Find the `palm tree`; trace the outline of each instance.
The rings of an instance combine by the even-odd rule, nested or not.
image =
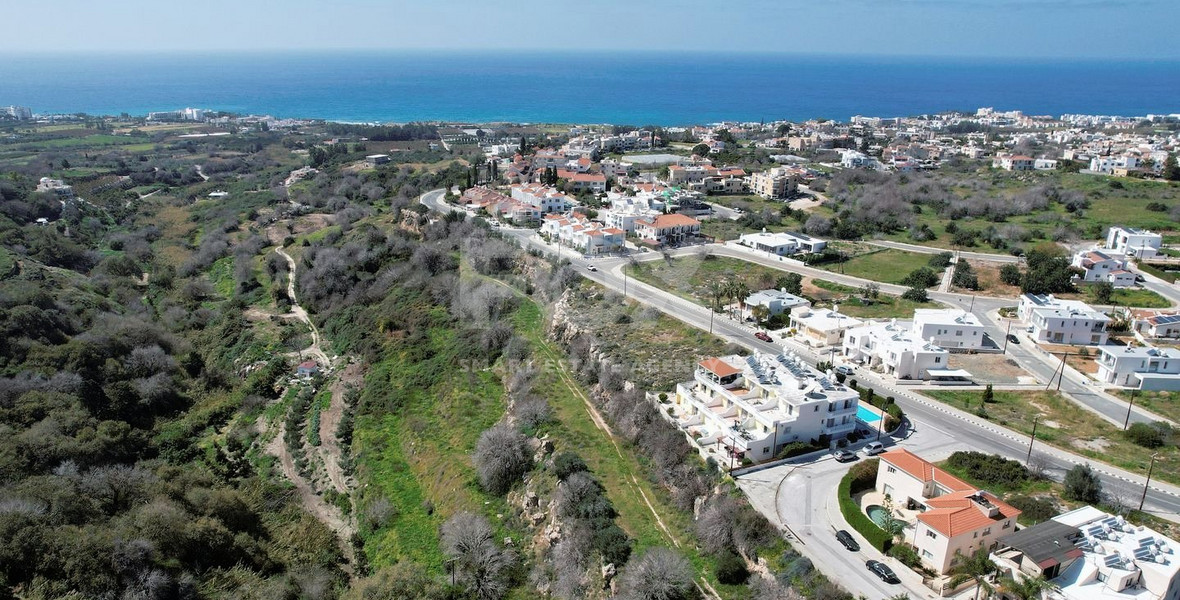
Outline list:
[[[733,292],[739,307],[739,316],[743,310],[744,312],[746,298],[749,296],[749,287],[744,278],[737,278],[734,282]]]
[[[952,576],[947,586],[954,589],[968,580],[974,580],[977,586],[975,600],[979,600],[981,591],[985,592],[989,598],[994,590],[987,580],[997,569],[996,565],[990,560],[988,552],[984,548],[979,548],[969,556],[963,556],[960,552],[956,551],[957,566],[951,572]]]
[[[712,311],[719,312],[722,307],[722,301],[728,294],[726,284],[718,280],[714,279],[707,282],[706,287],[708,293],[708,297],[712,300]]]
[[[1041,598],[1044,592],[1054,590],[1057,586],[1040,575],[1036,577],[1023,577],[1019,578],[1007,577],[1002,578],[1000,582],[1000,589],[1005,595],[1010,595],[1018,600],[1035,600]]]

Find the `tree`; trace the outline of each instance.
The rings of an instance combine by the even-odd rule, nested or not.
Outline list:
[[[1010,263],[1001,267],[999,275],[1001,281],[1008,285],[1017,286],[1021,285],[1022,278],[1022,274],[1019,268],[1016,264]]]
[[[969,580],[975,580],[977,587],[975,595],[976,600],[980,598],[980,592],[985,592],[989,597],[993,590],[987,582],[987,578],[996,571],[996,565],[991,561],[987,550],[979,548],[969,556],[964,556],[956,550],[957,564],[951,571],[951,579],[948,587],[953,589]]]
[[[868,282],[861,287],[860,292],[862,297],[875,300],[880,297],[880,285],[875,282]]]
[[[979,290],[979,284],[977,276],[974,272],[969,262],[965,260],[959,260],[955,264],[952,276],[952,284],[955,286],[972,290]]]
[[[507,424],[501,423],[483,432],[477,443],[474,456],[474,462],[482,485],[487,491],[499,495],[505,494],[531,467],[531,458],[525,436]]]
[[[1043,576],[1031,577],[1024,576],[1016,578],[1008,577],[1001,578],[1000,587],[1005,594],[1020,600],[1033,600],[1041,598],[1044,592],[1053,590],[1057,587],[1047,580]]]
[[[453,561],[451,565],[457,579],[462,581],[469,593],[480,600],[497,600],[505,595],[509,586],[509,571],[514,561],[511,553],[501,550],[493,540],[493,530],[485,518],[468,512],[459,512],[441,526],[441,542],[444,551]]]
[[[920,288],[927,288],[939,284],[939,277],[933,270],[927,267],[920,267],[909,274],[902,280],[902,284]]]
[[[650,549],[640,558],[629,565],[620,577],[618,597],[623,600],[689,600],[695,597],[694,572],[690,563],[682,556],[668,548],[656,547]]]
[[[928,297],[926,289],[923,287],[911,287],[902,294],[901,298],[918,303],[924,303],[928,301]]]
[[[776,281],[776,287],[781,290],[784,290],[788,293],[798,296],[802,295],[802,275],[792,272],[780,277]]]
[[[707,156],[710,152],[710,147],[706,144],[702,143],[693,147],[692,153],[699,156]]]
[[[985,388],[982,395],[982,404],[994,402],[994,393],[992,384],[988,383]]]
[[[1180,181],[1180,164],[1178,164],[1176,156],[1170,153],[1165,160],[1162,171],[1162,174],[1164,178],[1170,181]]]
[[[1101,501],[1102,493],[1102,485],[1089,463],[1073,467],[1064,477],[1064,486],[1063,495],[1066,499],[1078,501],[1089,504],[1097,504]]]
[[[709,281],[706,285],[708,296],[712,302],[711,308],[715,312],[720,312],[722,308],[724,299],[727,293],[725,284],[718,280],[714,279]]]
[[[1111,304],[1115,290],[1112,283],[1105,281],[1101,281],[1095,283],[1090,286],[1091,291],[1097,304]]]
[[[768,307],[764,305],[756,305],[751,307],[751,314],[755,321],[755,322],[760,324],[764,322],[769,316],[770,311]]]
[[[1072,277],[1080,271],[1072,266],[1069,258],[1060,247],[1050,243],[1038,245],[1027,253],[1026,259],[1028,267],[1021,281],[1022,292],[1032,294],[1045,294],[1067,292],[1074,290]]]

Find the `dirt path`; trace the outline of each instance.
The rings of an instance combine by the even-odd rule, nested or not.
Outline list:
[[[318,449],[329,480],[339,493],[349,494],[352,483],[341,466],[341,460],[344,454],[336,435],[347,404],[346,395],[350,387],[358,387],[363,377],[363,368],[358,364],[350,364],[339,372],[331,387],[331,401],[329,407],[321,413],[320,424],[320,436],[321,444]]]
[[[267,447],[266,452],[278,459],[281,472],[294,486],[305,509],[335,532],[340,547],[347,562],[342,568],[352,577],[352,569],[355,559],[350,541],[356,531],[335,507],[328,504],[316,492],[311,485],[296,469],[293,458],[285,442],[285,423],[280,423],[274,437]]]
[[[307,325],[312,335],[312,344],[299,354],[311,354],[323,366],[328,367],[332,363],[321,349],[321,338],[318,330],[303,307],[298,304],[295,288],[297,262],[280,246],[275,251],[286,259],[289,269],[287,285],[287,294],[291,303],[291,314]]]
[[[195,169],[197,173],[204,181],[207,181],[211,178],[205,174],[204,174],[203,170],[202,165],[195,165]]]

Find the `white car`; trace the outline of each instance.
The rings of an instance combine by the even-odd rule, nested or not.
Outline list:
[[[596,272],[598,271],[597,267],[593,265],[589,265],[587,268],[588,271],[592,272]]]
[[[863,451],[868,456],[874,456],[883,453],[885,450],[884,446],[879,442],[870,442],[864,446]]]

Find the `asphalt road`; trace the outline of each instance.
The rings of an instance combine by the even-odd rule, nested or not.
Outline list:
[[[532,230],[503,228],[502,232],[529,246],[550,254],[557,252],[569,258],[583,276],[638,301],[655,307],[672,317],[754,351],[776,354],[783,350],[784,342],[764,342],[754,338],[752,327],[711,312],[704,307],[624,275],[622,267],[627,261],[621,258],[584,259],[576,253],[547,244]],[[968,448],[1023,460],[1028,453],[1028,438],[937,402],[920,398],[909,391],[886,382],[870,372],[858,370],[858,379],[882,395],[893,396],[906,413],[911,424],[910,439],[920,445],[929,432],[940,432]],[[1099,475],[1107,492],[1137,504],[1145,481],[1141,474],[1127,472],[1099,463],[1091,463]],[[1180,522],[1180,488],[1153,481],[1146,498],[1145,510],[1161,517]],[[1046,475],[1059,481],[1070,468],[1088,459],[1037,443],[1032,454],[1035,462],[1043,464]],[[767,263],[786,270],[816,275],[848,285],[859,285],[863,280],[779,262],[768,257],[752,262]],[[1020,363],[1042,378],[1030,350],[1010,344],[1008,349]],[[975,298],[975,314],[1014,304],[1011,300]],[[443,191],[438,190],[422,195],[423,204],[442,213],[451,209],[442,202]],[[933,298],[967,308],[971,296],[931,293]],[[792,341],[784,345],[814,364],[820,357]],[[733,255],[749,260],[753,256],[740,250],[713,247],[719,255]],[[1084,397],[1104,406],[1105,399],[1079,388]],[[634,256],[638,260],[661,259],[660,253],[645,253]],[[674,254],[697,252],[699,248],[678,249]],[[1066,392],[1073,383],[1067,378],[1061,386]],[[1126,412],[1126,407],[1120,403],[1119,423]],[[1131,420],[1147,418],[1138,413]],[[586,268],[592,264],[598,269],[592,272]],[[888,289],[887,284],[881,284],[883,292]]]

